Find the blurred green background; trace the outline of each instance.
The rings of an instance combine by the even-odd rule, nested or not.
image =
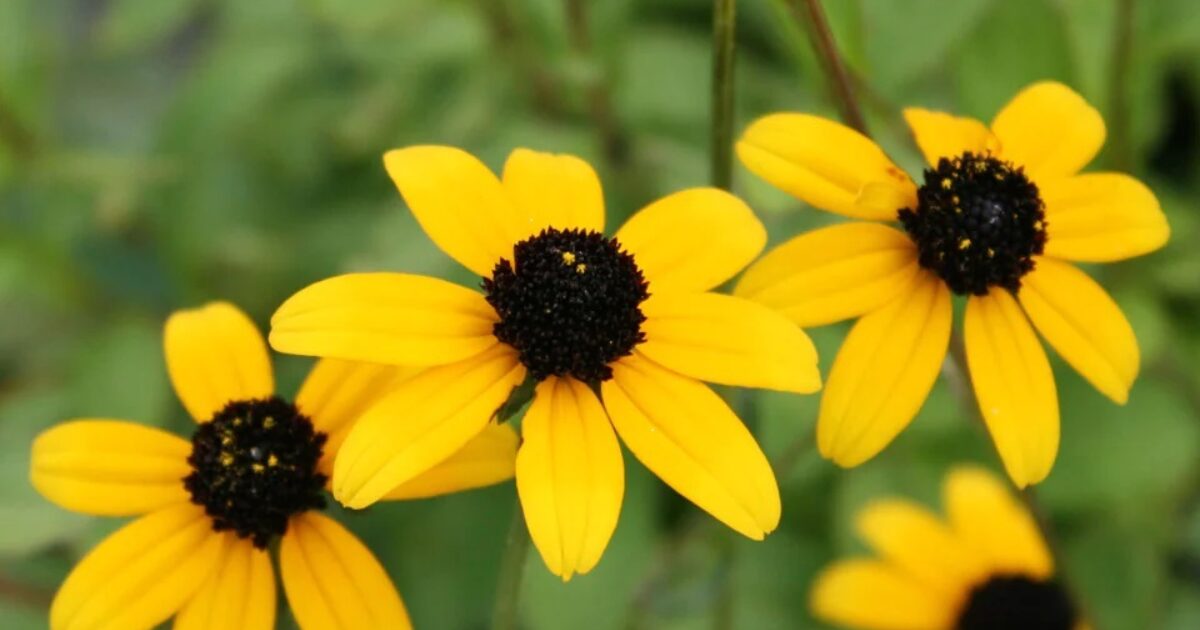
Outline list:
[[[166,379],[160,340],[162,320],[173,309],[222,297],[244,306],[262,326],[280,300],[313,280],[350,270],[404,269],[477,282],[435,249],[413,221],[382,169],[380,155],[388,148],[423,142],[462,145],[497,169],[512,146],[574,152],[592,161],[604,180],[611,225],[663,193],[707,182],[711,6],[699,0],[291,0],[4,0],[0,2],[0,627],[44,628],[48,598],[80,555],[121,522],[69,514],[40,499],[28,484],[28,449],[34,434],[59,420],[81,415],[129,418],[186,432],[189,424]],[[1091,270],[1109,288],[1135,325],[1143,353],[1143,373],[1125,408],[1110,404],[1055,358],[1063,418],[1062,450],[1053,476],[1038,489],[1066,554],[1065,574],[1081,588],[1099,629],[1200,629],[1200,221],[1200,7],[1192,0],[1139,0],[1126,31],[1120,0],[838,0],[825,4],[859,87],[872,131],[899,162],[915,174],[921,164],[898,114],[904,104],[943,108],[988,119],[1018,88],[1043,77],[1067,81],[1105,114],[1110,141],[1092,168],[1133,171],[1156,190],[1174,228],[1169,247],[1142,259]],[[962,460],[995,464],[987,438],[952,394],[948,372],[915,422],[881,457],[853,471],[839,471],[794,441],[811,439],[817,397],[732,392],[774,459],[799,453],[780,474],[785,506],[782,527],[763,544],[742,540],[682,502],[627,454],[628,490],[619,529],[598,569],[563,586],[531,556],[521,609],[526,628],[707,628],[727,609],[739,630],[822,628],[806,612],[806,593],[815,571],[833,557],[862,549],[847,527],[856,507],[881,493],[904,493],[934,503],[945,466]],[[421,502],[377,506],[344,519],[385,562],[420,629],[485,628],[515,492],[506,484],[487,490]],[[738,5],[737,126],[775,109],[835,113],[807,39],[783,0],[743,0]],[[774,243],[831,219],[771,189],[737,166],[735,187],[767,223]],[[813,330],[826,371],[846,327]],[[309,362],[280,357],[281,391],[293,392]]]

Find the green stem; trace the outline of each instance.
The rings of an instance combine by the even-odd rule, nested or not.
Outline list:
[[[1132,166],[1132,151],[1130,133],[1129,80],[1133,44],[1134,0],[1118,0],[1115,22],[1114,39],[1110,84],[1110,97],[1113,165],[1120,171],[1130,171]]]
[[[514,511],[501,562],[492,619],[492,630],[516,630],[517,626],[521,587],[524,575],[524,570],[531,542],[519,500],[514,507]]]
[[[852,80],[839,53],[822,6],[819,0],[791,0],[794,14],[808,26],[811,40],[818,58],[829,83],[833,98],[843,122],[862,133],[868,133],[865,121],[853,90]]]
[[[734,68],[736,13],[736,0],[714,0],[713,27],[712,83],[711,88],[710,180],[713,186],[727,190],[732,187],[732,159],[734,104]]]

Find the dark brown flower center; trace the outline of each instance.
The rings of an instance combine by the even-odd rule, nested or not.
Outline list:
[[[957,630],[1074,630],[1077,620],[1077,614],[1073,604],[1065,590],[1056,581],[1043,581],[1017,575],[996,575],[977,587],[971,592],[955,626]]]
[[[920,265],[937,273],[956,294],[985,295],[993,285],[1013,291],[1019,290],[1021,277],[1034,268],[1033,256],[1042,253],[1046,239],[1044,207],[1037,188],[1020,169],[989,155],[978,155],[968,152],[952,159],[942,158],[936,168],[924,170],[924,184],[918,189],[918,207],[899,210],[899,219],[918,248]]]
[[[514,248],[514,261],[500,260],[489,277],[482,281],[489,302],[501,318],[493,327],[497,338],[516,349],[533,379],[569,375],[589,384],[612,378],[610,363],[630,353],[644,338],[640,325],[645,319],[638,305],[648,297],[648,286],[632,255],[624,251],[616,240],[588,230],[547,228],[537,235],[518,243]]]

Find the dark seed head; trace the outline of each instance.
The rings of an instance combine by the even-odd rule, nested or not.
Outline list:
[[[1025,175],[1023,170],[989,155],[978,155],[968,152],[952,159],[942,158],[936,169],[924,170],[924,183],[918,191],[918,208],[900,210],[899,217],[905,229],[918,247],[920,264],[938,274],[955,293],[985,295],[992,285],[1014,291],[1019,290],[1021,277],[1034,268],[1033,256],[1042,253],[1046,239],[1044,207],[1037,188]]]
[[[957,630],[1073,630],[1077,621],[1077,613],[1067,593],[1057,582],[1035,580],[1027,577],[1014,575],[999,575],[978,586],[971,592],[955,626]]]
[[[327,478],[316,470],[327,435],[315,431],[311,422],[292,404],[273,396],[267,399],[231,402],[208,422],[198,425],[192,439],[192,452],[188,460],[194,471],[183,480],[193,502],[204,507],[216,531],[231,530],[264,549],[271,539],[284,533],[290,517],[301,512],[325,507],[322,491]]]
[[[496,338],[518,350],[520,359],[535,379],[569,375],[589,384],[611,378],[610,362],[631,353],[634,346],[645,339],[640,327],[645,318],[638,305],[648,297],[648,286],[632,255],[624,251],[616,240],[588,230],[548,228],[514,247],[514,261],[500,260],[489,277],[482,281],[488,300],[500,317],[494,328]]]

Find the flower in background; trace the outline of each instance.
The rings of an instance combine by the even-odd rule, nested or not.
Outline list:
[[[109,516],[145,515],[106,538],[76,566],[55,596],[49,616],[55,630],[98,628],[151,628],[176,614],[175,629],[225,628],[274,629],[276,602],[274,573],[267,548],[278,539],[283,587],[299,627],[409,628],[410,624],[403,603],[382,566],[353,534],[320,512],[332,458],[353,417],[410,373],[393,367],[325,360],[314,367],[293,404],[275,396],[273,374],[265,343],[250,319],[228,303],[212,303],[202,308],[174,313],[165,326],[165,350],[169,375],[180,400],[198,424],[190,442],[161,430],[121,420],[85,419],[66,422],[41,433],[32,446],[31,482],[49,500],[72,511]],[[517,438],[509,427],[493,427],[426,473],[388,491],[387,498],[417,498],[496,483],[512,476]]]
[[[1112,262],[1148,253],[1165,245],[1170,229],[1153,193],[1139,181],[1122,173],[1078,173],[1100,149],[1106,132],[1101,116],[1072,90],[1058,83],[1040,82],[1023,90],[986,126],[975,120],[922,109],[907,109],[904,114],[929,165],[919,187],[869,139],[850,128],[816,116],[789,113],[770,115],[753,122],[736,146],[745,166],[771,183],[818,208],[860,220],[808,232],[771,251],[747,271],[734,293],[771,306],[806,328],[859,317],[835,359],[821,402],[817,434],[820,452],[842,466],[856,466],[880,452],[917,414],[933,385],[946,354],[952,327],[951,293],[967,297],[964,329],[967,363],[983,417],[1011,478],[1021,487],[1048,476],[1059,448],[1059,412],[1053,373],[1034,329],[1080,374],[1114,402],[1124,404],[1139,368],[1138,346],[1131,326],[1110,296],[1073,262]]]
[[[856,517],[858,533],[880,557],[839,560],[822,571],[811,589],[811,609],[818,618],[837,625],[864,630],[1082,630],[1086,627],[1073,600],[1055,576],[1054,561],[1030,513],[1011,497],[1000,480],[980,468],[962,467],[952,470],[944,482],[945,520],[912,502],[902,499],[881,499],[868,504]]]
[[[642,209],[611,237],[604,236],[605,212],[600,182],[591,167],[579,158],[518,149],[509,156],[501,179],[468,153],[451,147],[419,146],[389,152],[384,159],[387,170],[425,232],[443,251],[482,278],[482,292],[434,278],[396,273],[349,274],[319,282],[289,298],[272,318],[271,344],[282,352],[404,365],[433,366],[399,387],[358,420],[336,459],[332,486],[336,498],[351,508],[366,507],[483,432],[520,383],[535,384],[533,403],[524,417],[516,474],[521,503],[532,538],[549,569],[565,580],[596,565],[616,526],[624,489],[624,470],[618,435],[638,459],[678,492],[738,532],[759,540],[776,527],[780,516],[779,492],[772,470],[753,437],[725,402],[701,381],[809,393],[820,387],[815,350],[805,334],[779,314],[751,301],[710,292],[756,257],[766,242],[765,229],[743,202],[718,189],[700,188],[674,193]]]

